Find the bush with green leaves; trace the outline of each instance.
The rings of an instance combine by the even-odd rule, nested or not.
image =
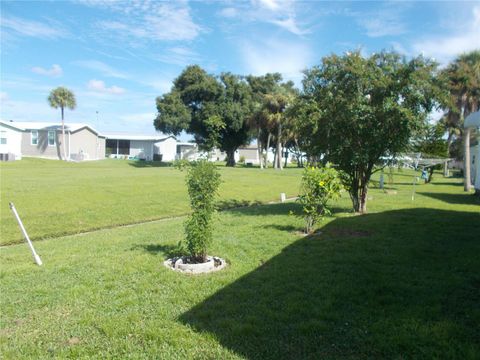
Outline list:
[[[325,216],[331,215],[331,210],[329,206],[329,202],[338,198],[343,188],[339,172],[328,164],[325,167],[319,167],[309,166],[305,168],[302,178],[300,194],[298,200],[302,207],[302,216],[305,220],[305,232],[308,234],[312,233],[315,225]]]
[[[190,257],[193,262],[205,262],[207,259],[207,251],[212,239],[213,228],[212,225],[212,218],[215,211],[215,199],[219,186],[221,182],[220,175],[214,164],[203,159],[192,163],[187,169],[186,183],[187,184],[191,207],[193,211],[185,224],[185,230],[186,236],[185,243],[185,247]]]

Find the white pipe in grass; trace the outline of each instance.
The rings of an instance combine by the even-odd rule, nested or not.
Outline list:
[[[42,262],[39,256],[36,252],[31,241],[25,228],[19,216],[13,203],[10,202],[9,204],[12,211],[17,221],[26,240],[30,248],[33,255],[35,261],[37,265],[41,266]]]

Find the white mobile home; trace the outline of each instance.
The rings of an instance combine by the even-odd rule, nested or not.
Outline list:
[[[175,137],[162,135],[158,136],[119,134],[106,134],[106,156],[114,158],[136,158],[149,161],[155,160],[166,161],[171,161],[175,160],[177,145]]]
[[[61,124],[57,123],[37,122],[28,122],[0,121],[0,154],[13,154],[16,159],[21,159],[22,156],[56,159],[61,159],[63,156],[63,140]],[[74,160],[94,160],[104,158],[105,150],[105,138],[89,125],[81,123],[65,123],[65,147],[67,159]],[[6,155],[2,155],[5,159]]]
[[[471,177],[472,182],[474,186],[476,193],[480,194],[480,111],[476,112],[471,114],[465,119],[464,126],[467,130],[468,128],[476,131],[477,146],[471,146],[470,151]]]

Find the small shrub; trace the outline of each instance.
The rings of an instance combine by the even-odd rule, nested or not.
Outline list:
[[[193,211],[185,224],[186,242],[185,246],[189,255],[194,262],[205,262],[207,258],[207,251],[212,239],[212,218],[215,211],[215,206],[214,202],[221,180],[217,169],[214,164],[204,160],[200,160],[192,163],[187,169],[186,181],[190,200],[190,204]]]
[[[300,196],[297,201],[302,205],[302,216],[305,220],[305,231],[307,234],[312,233],[315,224],[321,220],[325,216],[331,215],[331,211],[328,204],[330,200],[338,199],[343,188],[339,174],[334,168],[328,164],[324,167],[316,167],[310,166],[305,168],[302,176]]]
[[[177,169],[182,171],[190,165],[190,161],[186,159],[178,159],[173,161],[172,166]]]
[[[244,157],[246,156],[240,156],[239,161],[239,163],[245,163],[246,158]]]

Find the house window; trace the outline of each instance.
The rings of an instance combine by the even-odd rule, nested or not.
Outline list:
[[[55,146],[55,131],[48,131],[48,145],[51,146]]]
[[[38,131],[36,130],[32,130],[31,133],[31,145],[37,145],[38,143]]]
[[[4,145],[7,144],[7,132],[5,131],[0,131],[0,144]]]

